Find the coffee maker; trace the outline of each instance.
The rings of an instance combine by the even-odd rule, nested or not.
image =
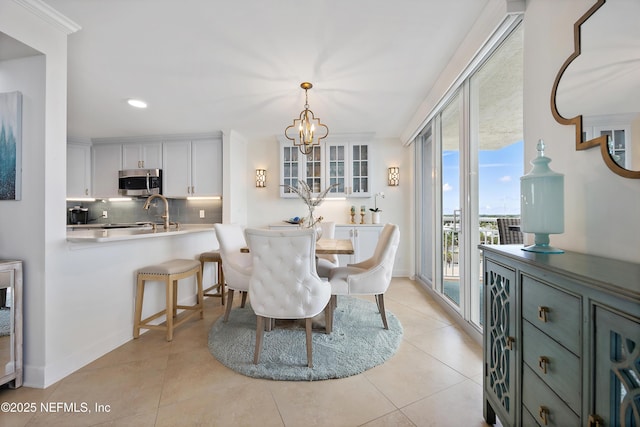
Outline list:
[[[81,206],[75,206],[68,209],[68,218],[67,223],[68,225],[87,224],[88,222],[88,217],[89,209]]]

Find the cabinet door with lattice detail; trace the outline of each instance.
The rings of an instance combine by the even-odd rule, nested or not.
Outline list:
[[[493,262],[485,258],[484,279],[485,292],[484,317],[485,321],[484,330],[484,412],[485,420],[490,424],[494,424],[496,414],[504,426],[515,425],[517,409],[516,399],[518,392],[516,388],[518,349],[520,345],[516,321],[516,276],[515,271]]]
[[[640,427],[640,318],[630,316],[624,313],[617,313],[611,310],[595,306],[595,339],[593,344],[595,349],[594,368],[595,375],[593,388],[592,403],[595,408],[595,413],[590,414],[590,425],[603,427],[607,426]]]

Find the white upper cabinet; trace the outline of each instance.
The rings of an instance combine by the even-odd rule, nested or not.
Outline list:
[[[374,134],[331,135],[325,139],[306,156],[286,138],[279,136],[280,148],[280,197],[298,197],[282,184],[297,187],[299,180],[307,183],[314,193],[319,193],[330,185],[337,184],[336,188],[332,189],[329,196],[340,197],[371,197],[371,182],[370,178],[371,162],[370,143]]]
[[[113,144],[105,143],[103,144],[94,144],[91,149],[92,157],[92,172],[93,196],[97,198],[112,197],[118,197],[118,173],[122,166],[122,144]]]
[[[172,141],[163,143],[163,194],[168,197],[185,197],[194,196],[201,197],[222,196],[222,140],[217,138],[186,141]]]
[[[327,153],[325,165],[326,169],[327,185],[332,185],[337,184],[337,187],[331,190],[331,195],[336,195],[350,197],[370,197],[371,193],[370,186],[370,177],[369,173],[371,160],[368,143],[347,141],[348,142],[335,142],[327,143],[326,148]]]
[[[91,148],[90,144],[71,143],[67,143],[67,197],[71,198],[86,197],[91,196]]]
[[[191,145],[192,163],[192,169],[191,173],[192,181],[192,195],[197,196],[222,196],[222,139],[211,139],[209,140],[194,140]]]
[[[122,145],[122,152],[123,162],[122,169],[161,169],[163,164],[162,159],[162,143],[157,143],[126,143]]]

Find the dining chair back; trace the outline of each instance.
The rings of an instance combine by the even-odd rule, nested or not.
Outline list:
[[[307,365],[312,368],[312,318],[327,308],[331,293],[331,289],[328,283],[322,281],[316,272],[315,259],[315,233],[314,229],[284,230],[247,229],[245,232],[250,251],[253,258],[253,273],[250,281],[251,305],[257,317],[254,363],[258,363],[261,351],[265,320],[271,322],[271,319],[305,319],[307,358]]]
[[[316,254],[316,258],[317,262],[316,266],[317,272],[320,277],[328,278],[331,270],[339,266],[339,262],[337,254]],[[321,238],[335,239],[335,222],[330,222],[321,221],[320,226],[322,231]]]
[[[224,320],[222,321],[227,322],[229,317],[233,302],[234,291],[241,292],[242,296],[241,307],[245,306],[251,276],[253,268],[251,255],[240,250],[246,246],[244,230],[240,225],[234,224],[222,224],[216,223],[214,227],[219,244],[224,276],[228,291]]]
[[[499,236],[499,244],[523,244],[523,234],[520,228],[520,218],[497,218],[497,224]]]
[[[368,259],[358,263],[332,269],[329,279],[332,291],[331,315],[326,329],[331,330],[333,317],[332,313],[336,305],[338,295],[374,295],[384,324],[384,328],[388,329],[384,304],[384,295],[390,284],[396,255],[400,239],[400,234],[398,226],[394,224],[385,224],[381,233],[373,255]]]

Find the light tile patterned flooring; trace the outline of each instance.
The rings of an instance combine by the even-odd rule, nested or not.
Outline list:
[[[14,390],[0,388],[0,402],[36,403],[36,413],[0,413],[0,426],[326,426],[443,426],[462,427],[485,426],[482,415],[482,348],[458,327],[424,290],[407,278],[395,278],[385,296],[386,307],[399,318],[404,328],[403,340],[397,354],[384,364],[358,375],[342,379],[313,382],[285,382],[253,379],[233,372],[214,359],[207,349],[207,334],[212,324],[223,312],[219,298],[205,299],[205,320],[192,320],[177,329],[172,343],[167,343],[161,331],[151,331],[127,343],[44,390],[24,387]],[[40,410],[41,402],[50,403],[65,402],[80,405],[85,401],[92,413],[47,413]],[[108,411],[95,412],[95,404],[109,406]]]

